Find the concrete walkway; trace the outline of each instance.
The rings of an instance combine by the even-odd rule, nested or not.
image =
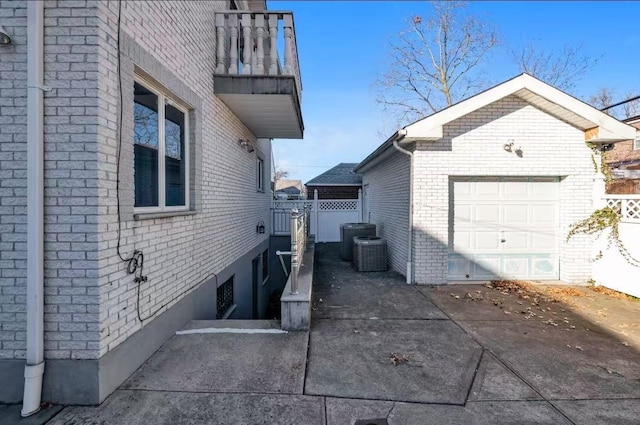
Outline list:
[[[348,263],[340,262],[336,245],[324,244],[317,247],[312,328],[309,333],[207,333],[174,336],[119,389],[99,407],[66,407],[51,420],[50,424],[301,424],[306,425],[379,424],[637,424],[640,413],[640,351],[588,315],[573,314],[571,305],[517,292],[474,285],[419,287],[407,285],[398,273],[354,273]],[[231,327],[241,329],[271,330],[278,326],[277,322],[217,321],[189,323],[188,329]],[[623,310],[633,329],[640,321],[640,302],[607,299],[609,308]]]

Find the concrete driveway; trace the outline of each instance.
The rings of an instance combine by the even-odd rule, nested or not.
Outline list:
[[[358,420],[387,419],[389,424],[505,424],[516,423],[539,424],[637,424],[640,416],[640,348],[635,343],[640,335],[640,302],[614,298],[582,288],[545,288],[512,286],[454,285],[443,287],[420,287],[405,285],[403,277],[395,273],[354,273],[348,264],[339,260],[335,246],[319,245],[314,297],[315,309],[310,338],[305,393],[326,397],[327,424],[351,424]],[[398,362],[393,355],[407,360]]]
[[[354,273],[348,263],[340,262],[336,245],[317,245],[312,328],[309,333],[271,334],[210,334],[176,335],[100,407],[66,407],[48,423],[55,424],[306,424],[315,425],[362,424],[638,424],[640,413],[640,302],[614,298],[582,288],[552,288],[542,291],[506,286],[459,285],[442,287],[419,287],[407,285],[398,273]],[[272,329],[277,322],[217,322],[189,324],[188,328],[225,327]]]

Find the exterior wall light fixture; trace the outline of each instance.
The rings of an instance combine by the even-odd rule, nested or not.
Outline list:
[[[2,25],[0,25],[0,46],[6,46],[11,44],[12,40],[10,36],[6,31]]]
[[[265,225],[263,221],[259,221],[256,227],[256,232],[259,234],[264,234],[265,232]]]

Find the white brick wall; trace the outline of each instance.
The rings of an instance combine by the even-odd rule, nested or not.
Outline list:
[[[134,221],[132,207],[133,202],[131,140],[126,138],[132,117],[124,115],[121,196],[123,208],[123,251],[126,255],[134,249],[143,249],[148,283],[143,285],[141,300],[143,317],[159,308],[164,311],[180,300],[176,296],[192,285],[225,268],[268,236],[255,234],[257,221],[269,222],[269,193],[257,193],[255,179],[256,156],[238,148],[237,139],[256,139],[214,94],[213,82],[215,42],[214,10],[227,8],[226,2],[116,2],[47,0],[45,4],[45,84],[54,89],[45,95],[45,358],[99,358],[141,328],[136,312],[136,286],[115,253],[117,221],[115,196],[118,111],[116,29],[118,3],[122,4],[122,34],[161,65],[163,78],[172,75],[168,88],[180,85],[196,94],[199,129],[196,183],[201,187],[197,215]],[[13,37],[14,45],[3,48],[0,57],[0,281],[0,358],[25,358],[26,197],[26,1],[0,0],[0,20]],[[270,142],[258,141],[265,160],[265,170],[270,170]],[[124,61],[124,81],[130,81],[132,68]]]
[[[449,176],[567,176],[561,180],[560,236],[560,278],[569,282],[583,282],[590,278],[591,270],[590,258],[591,252],[590,237],[577,236],[566,243],[565,238],[571,224],[588,216],[592,210],[591,196],[594,172],[591,160],[591,152],[585,144],[583,132],[515,97],[511,96],[476,111],[445,126],[443,139],[435,143],[423,142],[418,144],[414,153],[414,194],[415,198],[414,233],[415,278],[417,283],[444,283],[447,279],[447,264],[449,192]],[[523,158],[504,151],[503,145],[512,141],[523,150]]]
[[[409,189],[410,161],[408,156],[399,152],[394,152],[369,171],[365,172],[363,178],[363,184],[366,188],[367,202],[370,212],[369,216],[370,222],[377,225],[378,235],[387,239],[389,255],[389,265],[393,269],[406,276],[407,264],[408,233],[409,223]]]
[[[26,241],[26,64],[26,1],[0,1],[0,21],[14,41],[13,45],[1,48],[0,57],[0,358],[20,358],[25,356],[25,319]]]
[[[122,2],[122,30],[142,49],[149,53],[199,97],[201,122],[200,160],[202,194],[198,215],[136,221],[131,219],[130,209],[123,212],[123,252],[129,253],[134,249],[143,249],[145,257],[145,272],[149,280],[143,287],[141,294],[141,315],[145,317],[161,308],[161,313],[181,299],[175,297],[191,286],[222,270],[248,251],[265,240],[269,232],[260,236],[255,229],[259,221],[269,222],[270,194],[256,192],[256,153],[249,154],[236,143],[239,138],[256,140],[250,132],[214,94],[213,79],[215,46],[214,11],[228,8],[225,2]],[[100,337],[99,356],[113,349],[141,327],[136,314],[136,286],[115,254],[116,233],[115,168],[117,108],[116,51],[110,37],[115,31],[117,2],[100,5],[101,45],[100,60],[101,78],[100,83],[101,115],[106,121],[101,141],[100,184],[107,194],[101,198],[101,208],[108,213],[100,215],[100,223],[107,230],[101,234],[99,251],[100,263]],[[133,204],[132,177],[129,173],[128,183],[123,183],[123,205]],[[270,143],[262,140],[260,145],[265,161],[265,171],[270,169]],[[124,155],[121,169],[133,168],[133,157]],[[125,115],[124,123],[132,121]]]

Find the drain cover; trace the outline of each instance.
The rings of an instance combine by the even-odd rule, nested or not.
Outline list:
[[[379,419],[373,419],[357,420],[354,425],[388,425],[387,419],[383,418]]]

